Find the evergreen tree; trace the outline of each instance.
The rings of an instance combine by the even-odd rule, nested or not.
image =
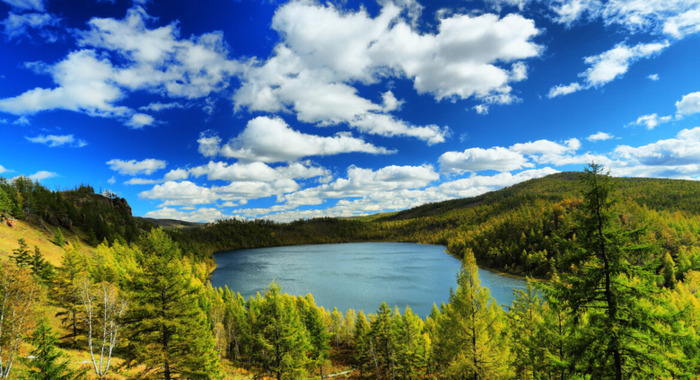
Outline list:
[[[18,241],[19,247],[12,251],[12,260],[20,267],[29,267],[32,258],[30,251],[26,242],[22,237]]]
[[[50,283],[54,276],[55,272],[53,265],[46,261],[39,247],[35,245],[34,253],[30,256],[29,267],[32,271],[34,275],[38,277],[45,284]]]
[[[360,378],[364,377],[366,366],[371,362],[370,343],[370,328],[365,315],[361,309],[357,314],[355,321],[353,339],[353,359],[355,364],[359,367],[360,373]]]
[[[516,289],[514,293],[516,297],[507,314],[508,326],[511,333],[511,350],[514,356],[514,368],[518,379],[536,379],[538,373],[544,369],[544,348],[538,340],[538,329],[543,324],[542,311],[542,301],[534,287],[532,280],[528,278],[526,290]]]
[[[444,369],[446,377],[478,380],[482,378],[502,378],[508,376],[510,355],[504,334],[504,320],[503,311],[491,297],[489,290],[480,285],[477,268],[472,259],[467,258],[458,278],[458,287],[450,296],[450,301],[443,310],[439,321],[435,354],[438,362]]]
[[[323,370],[324,366],[328,360],[330,349],[329,341],[330,335],[324,323],[322,312],[316,305],[312,295],[310,294],[305,297],[299,297],[297,304],[304,324],[309,336],[309,340],[311,347],[309,358],[312,365],[319,368],[321,379],[325,378]]]
[[[377,365],[378,377],[386,379],[395,378],[396,374],[396,335],[394,319],[395,315],[384,301],[380,306],[375,319],[370,323],[371,349],[373,352],[373,359]]]
[[[80,330],[79,322],[78,307],[80,300],[78,293],[78,280],[87,274],[87,259],[81,251],[74,245],[66,248],[61,265],[58,269],[56,279],[56,291],[51,293],[58,304],[63,310],[55,315],[60,318],[63,324],[68,326],[70,330],[71,343],[74,348],[77,343],[77,337]]]
[[[54,232],[54,236],[53,243],[61,247],[65,246],[67,243],[64,236],[61,231],[60,227],[57,227],[55,234]]]
[[[128,339],[127,355],[132,365],[145,365],[145,370],[167,380],[175,378],[204,379],[216,378],[220,377],[218,357],[215,350],[215,342],[209,328],[205,313],[199,306],[204,290],[202,285],[198,285],[190,271],[188,261],[183,258],[177,245],[161,230],[153,230],[142,242],[143,257],[142,268],[131,274],[132,281],[128,291],[129,308],[125,319]]]
[[[423,321],[407,306],[405,311],[401,318],[396,320],[396,328],[397,350],[396,361],[397,373],[403,379],[410,379],[419,378],[423,370],[427,365],[427,355],[429,351],[429,346],[427,338],[423,333]]]
[[[676,273],[676,266],[674,261],[669,252],[664,255],[662,273],[664,281],[664,286],[671,289],[675,287],[677,282]]]
[[[662,312],[660,292],[654,278],[653,263],[645,263],[650,251],[657,247],[638,243],[641,231],[627,231],[622,228],[615,202],[612,197],[612,188],[609,177],[600,165],[590,164],[581,178],[585,189],[578,221],[578,242],[568,253],[571,273],[561,273],[561,279],[552,283],[554,296],[565,301],[570,307],[576,324],[574,332],[569,338],[572,363],[576,371],[600,378],[664,377],[680,372],[679,350],[668,328],[669,316]]]
[[[84,378],[85,372],[72,371],[68,367],[68,362],[60,351],[56,347],[57,339],[47,321],[43,318],[32,335],[32,343],[35,347],[31,352],[29,357],[22,360],[28,368],[24,378],[35,380],[63,380],[80,379]]]
[[[280,287],[273,283],[259,302],[258,309],[253,330],[255,334],[255,343],[254,362],[278,380],[287,379],[297,379],[305,376],[308,359],[307,354],[312,347],[309,341],[309,337],[298,311],[290,296],[280,294]]]

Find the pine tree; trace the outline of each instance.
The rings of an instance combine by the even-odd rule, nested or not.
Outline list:
[[[467,258],[458,278],[458,287],[450,296],[450,300],[442,312],[439,321],[437,335],[436,359],[443,368],[447,377],[468,379],[495,378],[507,377],[510,355],[504,334],[504,320],[503,311],[492,298],[488,289],[480,285],[477,268],[472,259]]]
[[[68,368],[68,362],[60,351],[56,347],[57,339],[47,321],[43,318],[32,335],[32,343],[35,347],[31,352],[29,357],[23,360],[28,369],[26,373],[23,377],[27,379],[36,380],[61,380],[80,379],[84,378],[85,372],[73,371]]]
[[[371,348],[377,368],[379,378],[392,379],[396,377],[396,334],[394,321],[396,316],[384,301],[380,306],[375,319],[370,324]]]
[[[56,314],[64,324],[70,328],[71,334],[71,344],[75,347],[77,343],[77,337],[80,330],[78,311],[78,305],[80,302],[78,295],[78,279],[87,274],[87,259],[83,253],[79,251],[74,244],[66,249],[60,266],[57,271],[56,282],[56,291],[51,293],[58,304],[63,310]]]
[[[29,267],[31,260],[31,255],[30,251],[26,242],[22,237],[18,241],[19,247],[12,251],[12,260],[20,267]]]
[[[307,354],[311,348],[309,337],[298,311],[290,296],[280,294],[280,287],[273,283],[269,287],[264,296],[259,302],[254,328],[255,336],[255,343],[254,362],[278,380],[301,378],[305,376],[308,359]]]
[[[322,312],[316,305],[312,295],[310,294],[305,297],[299,297],[297,304],[304,324],[309,336],[309,340],[311,347],[309,358],[312,365],[319,368],[321,378],[324,378],[323,368],[328,360],[330,349],[329,341],[330,335],[324,323]]]
[[[145,365],[145,370],[167,380],[175,378],[207,379],[220,377],[218,356],[215,350],[215,343],[204,312],[199,305],[204,292],[203,286],[198,285],[190,271],[190,265],[182,256],[178,247],[162,230],[153,230],[142,242],[143,257],[142,268],[131,274],[132,281],[128,291],[129,309],[125,317],[126,327],[126,335],[129,339],[126,353],[132,364]]]
[[[47,284],[51,282],[54,276],[55,272],[53,265],[46,261],[39,247],[35,245],[34,253],[30,256],[29,267],[32,271],[34,275],[41,279],[44,284]]]
[[[528,278],[526,290],[516,289],[514,293],[516,297],[507,314],[509,331],[511,332],[511,350],[514,356],[514,367],[516,375],[519,379],[533,379],[537,378],[537,373],[541,372],[544,367],[544,348],[537,339],[538,331],[543,322],[542,313],[542,301],[534,287],[532,280]]]
[[[57,227],[55,234],[54,232],[54,236],[53,243],[61,247],[65,246],[67,243],[64,236],[61,231],[60,227]]]
[[[578,241],[568,253],[571,273],[561,273],[561,278],[552,283],[551,293],[569,306],[576,324],[569,338],[569,349],[574,370],[598,378],[613,378],[617,380],[633,377],[663,377],[678,373],[682,364],[675,359],[680,353],[668,326],[670,316],[664,313],[659,289],[656,285],[653,262],[649,263],[644,261],[656,247],[642,244],[638,241],[643,231],[626,231],[622,228],[612,193],[613,189],[608,176],[600,165],[592,164],[585,169],[582,179],[585,189],[578,221]]]
[[[370,328],[365,315],[361,309],[357,314],[355,321],[353,339],[353,359],[355,363],[359,368],[360,372],[360,378],[364,377],[365,372],[364,370],[371,360],[369,343],[370,337]]]
[[[674,288],[677,282],[676,275],[676,266],[674,261],[669,252],[664,255],[662,273],[664,281],[664,286],[670,289]]]

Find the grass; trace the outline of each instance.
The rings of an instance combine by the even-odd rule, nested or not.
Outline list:
[[[46,260],[54,266],[60,265],[65,250],[52,242],[57,228],[52,226],[47,226],[47,231],[41,228],[33,225],[25,221],[17,220],[14,228],[10,227],[4,222],[0,224],[0,262],[7,260],[11,257],[13,249],[19,248],[18,239],[24,238],[31,252],[33,252],[35,246],[39,247]],[[60,229],[66,241],[71,242],[76,240],[76,233],[64,229]],[[94,249],[86,244],[81,244],[81,248],[91,254]]]

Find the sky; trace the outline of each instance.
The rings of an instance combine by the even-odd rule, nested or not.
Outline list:
[[[406,209],[421,204],[476,195],[561,171],[580,171],[590,162],[602,163],[614,176],[700,179],[700,0],[406,0],[332,1],[296,0],[0,0],[0,177],[27,176],[54,190],[69,190],[84,183],[127,199],[135,216],[200,221],[234,218],[285,221],[327,216],[346,217]]]

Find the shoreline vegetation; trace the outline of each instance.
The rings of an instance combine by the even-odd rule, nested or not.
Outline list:
[[[26,178],[0,179],[0,212],[5,220],[16,219],[38,227],[40,238],[22,240],[1,255],[0,293],[7,301],[1,309],[0,378],[42,378],[47,368],[64,378],[184,378],[201,379],[270,377],[280,379],[297,379],[356,369],[353,378],[541,378],[697,378],[700,371],[700,183],[693,181],[611,178],[594,163],[583,173],[560,173],[476,197],[425,205],[401,212],[348,219],[324,218],[283,223],[229,220],[184,228],[158,228],[157,223],[132,217],[127,202],[113,194],[97,194],[86,184],[69,191],[53,192]],[[215,251],[270,246],[366,241],[389,241],[438,244],[465,263],[448,303],[435,308],[425,320],[408,310],[392,310],[384,303],[374,314],[318,308],[312,296],[292,297],[272,283],[265,293],[247,300],[226,288],[214,289],[208,281]],[[479,281],[476,264],[511,275],[537,277],[548,281],[529,281],[527,289],[518,291],[507,312],[497,307]],[[80,353],[106,365],[81,364],[69,353]],[[46,244],[61,247],[62,255],[46,260]],[[23,360],[30,352],[37,360]]]

